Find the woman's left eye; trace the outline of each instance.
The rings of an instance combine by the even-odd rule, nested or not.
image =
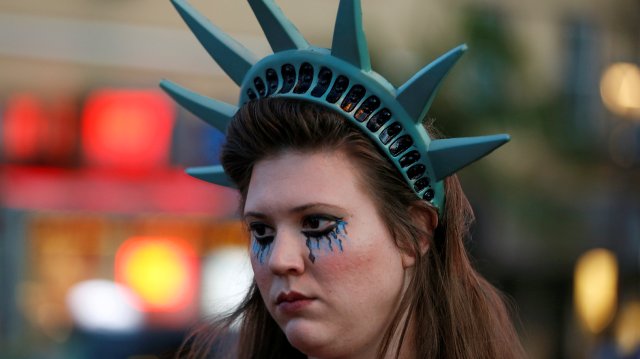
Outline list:
[[[336,228],[338,218],[332,216],[324,215],[312,215],[304,218],[302,225],[303,229],[303,233],[310,235],[320,236],[328,234]]]

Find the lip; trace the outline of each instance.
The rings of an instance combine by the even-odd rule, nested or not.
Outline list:
[[[286,314],[294,314],[304,309],[313,302],[314,298],[308,297],[300,293],[293,291],[289,292],[283,292],[279,294],[276,300],[276,307],[281,311]]]

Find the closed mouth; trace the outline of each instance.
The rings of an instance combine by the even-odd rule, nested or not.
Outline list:
[[[276,300],[276,305],[278,305],[282,303],[295,302],[295,301],[308,300],[312,299],[300,293],[293,291],[292,292],[282,293],[279,294]]]

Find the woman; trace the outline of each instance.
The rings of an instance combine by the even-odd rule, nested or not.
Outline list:
[[[521,358],[520,346],[499,293],[472,269],[463,244],[473,214],[454,175],[446,180],[446,211],[439,221],[434,208],[418,199],[398,175],[396,170],[365,136],[340,116],[312,104],[278,99],[265,99],[248,103],[230,124],[222,159],[228,174],[237,184],[243,199],[242,213],[252,238],[252,263],[256,281],[243,305],[223,322],[200,330],[191,348],[196,358],[212,338],[217,336],[239,317],[245,317],[239,334],[238,358],[248,358],[331,357],[362,358],[389,357],[412,358]]]
[[[506,141],[504,136],[446,140],[434,140],[420,123],[441,80],[465,48],[458,48],[434,62],[397,90],[370,70],[359,22],[359,2],[341,0],[331,53],[307,45],[271,1],[249,1],[276,53],[260,61],[254,61],[225,35],[207,23],[184,2],[177,0],[173,2],[194,32],[226,72],[243,87],[239,108],[208,99],[167,82],[161,85],[181,104],[227,134],[222,153],[222,166],[192,169],[190,174],[214,183],[237,186],[241,195],[241,215],[250,235],[251,264],[256,278],[242,305],[228,316],[197,329],[180,352],[186,357],[208,357],[212,352],[221,357],[258,358],[522,358],[521,347],[500,294],[472,268],[463,245],[473,214],[453,172],[481,157]],[[239,326],[236,339],[234,324]]]

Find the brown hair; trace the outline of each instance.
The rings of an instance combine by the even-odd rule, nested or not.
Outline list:
[[[381,216],[392,233],[399,248],[413,253],[416,261],[411,280],[379,348],[379,358],[383,357],[391,350],[396,350],[397,357],[403,341],[411,341],[417,358],[454,358],[458,359],[499,358],[522,358],[524,354],[501,294],[473,269],[464,246],[473,213],[455,175],[445,179],[446,202],[445,210],[434,233],[428,233],[425,225],[409,213],[427,213],[430,209],[425,201],[418,200],[394,167],[365,135],[338,114],[308,102],[270,98],[250,102],[241,108],[229,126],[222,154],[222,163],[226,172],[238,186],[244,202],[254,165],[260,160],[287,150],[305,151],[342,150],[359,166],[362,184],[374,198]],[[204,324],[195,329],[180,351],[187,358],[207,358],[212,350],[222,357],[255,358],[293,358],[305,356],[290,345],[281,330],[269,314],[254,283],[242,304],[226,317]],[[228,338],[231,324],[242,318],[237,340],[230,344]],[[420,246],[420,238],[429,240],[429,248],[423,256]],[[410,320],[403,320],[404,313],[410,313],[412,329],[408,332]],[[401,345],[395,345],[391,342],[399,336]]]

